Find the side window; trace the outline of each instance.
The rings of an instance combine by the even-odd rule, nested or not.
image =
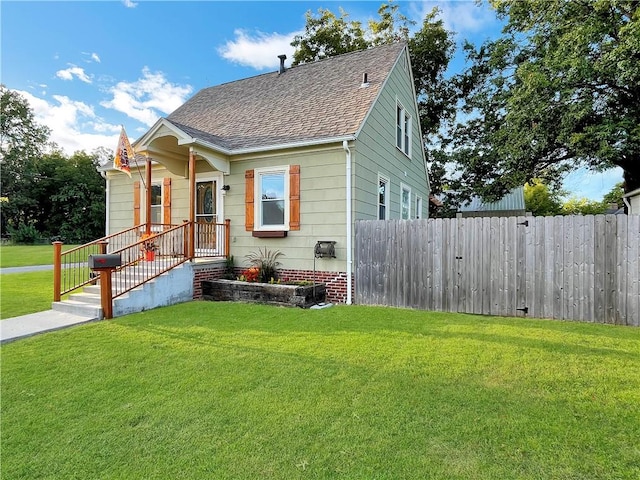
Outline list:
[[[378,177],[378,220],[388,220],[389,202],[389,179],[380,175]]]
[[[151,223],[156,224],[162,224],[162,185],[159,183],[151,185]]]
[[[403,184],[401,186],[401,219],[410,219],[411,193],[411,188]]]
[[[256,224],[254,228],[257,230],[289,230],[289,216],[290,210],[289,185],[289,166],[281,166],[283,167],[263,168],[255,169],[255,205],[254,203]]]
[[[411,124],[412,126],[411,117],[403,106],[399,103],[397,103],[396,110],[396,147],[403,152],[406,156],[411,157],[411,141],[412,131]]]
[[[418,196],[416,196],[415,209],[415,218],[417,219],[421,219],[422,217],[422,210],[423,206],[422,197]]]

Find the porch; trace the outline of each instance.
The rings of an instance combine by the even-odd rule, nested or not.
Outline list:
[[[76,313],[78,309],[85,309],[89,315],[96,315],[100,318],[111,318],[114,314],[114,300],[128,296],[132,292],[188,262],[196,260],[223,260],[229,257],[229,244],[230,220],[223,223],[192,222],[186,221],[182,225],[142,224],[67,251],[62,252],[62,242],[54,242],[54,309]],[[89,255],[117,255],[121,262],[119,266],[106,270],[94,271],[89,268]],[[180,283],[189,283],[189,287],[193,292],[193,270],[189,269],[188,279],[181,278]],[[140,304],[139,311],[156,306]],[[174,285],[176,290],[187,288],[183,285]],[[172,288],[168,288],[165,294],[171,296]],[[77,292],[84,287],[83,293]]]

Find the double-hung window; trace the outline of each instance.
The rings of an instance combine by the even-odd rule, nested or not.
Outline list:
[[[403,106],[399,103],[397,103],[396,110],[396,147],[409,157],[411,157],[411,144],[412,128],[411,117]]]
[[[421,219],[422,217],[422,210],[423,206],[422,197],[418,196],[416,196],[415,209],[415,218],[417,219]]]
[[[389,179],[379,175],[378,178],[378,220],[388,220],[389,202]]]
[[[411,193],[411,188],[401,183],[401,219],[410,219]]]
[[[264,230],[289,230],[289,165],[284,167],[266,168],[261,168],[255,169],[255,174],[256,178],[255,187],[257,229]]]
[[[156,224],[162,224],[162,185],[159,183],[151,185],[151,223]]]

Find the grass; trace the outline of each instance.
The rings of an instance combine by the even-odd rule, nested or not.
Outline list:
[[[27,314],[51,309],[51,304],[53,300],[53,270],[32,272],[4,274],[0,275],[0,319],[4,319]]]
[[[640,330],[630,327],[486,317],[370,307],[338,307],[316,311],[230,303],[192,302],[25,339],[2,346],[1,465],[4,479],[92,478],[163,479],[198,478],[357,479],[640,479]]]
[[[38,271],[36,272],[13,273],[0,275],[0,319],[4,319],[50,309],[53,298],[53,271]],[[1,245],[0,250],[0,264],[1,268],[53,264],[53,245]],[[73,249],[77,245],[64,245],[63,250]]]
[[[0,268],[28,266],[35,265],[49,265],[53,264],[53,246],[49,244],[47,245],[4,245],[0,246]],[[75,247],[77,245],[63,245],[63,252]]]

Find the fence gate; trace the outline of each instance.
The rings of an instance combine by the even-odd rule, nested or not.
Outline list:
[[[482,217],[453,219],[356,221],[355,261],[356,303],[386,305],[430,310],[512,316],[566,319],[594,322],[640,325],[640,216],[610,215],[591,216],[537,217]]]

